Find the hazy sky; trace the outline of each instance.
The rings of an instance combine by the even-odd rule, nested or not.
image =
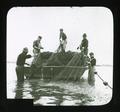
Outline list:
[[[94,52],[97,60],[97,64],[112,64],[113,62],[113,17],[112,13],[108,8],[102,7],[49,7],[15,7],[11,9],[10,9],[7,16],[7,61],[16,61],[18,54],[21,53],[21,52],[24,47],[28,47],[29,49],[30,54],[32,54],[33,47],[33,41],[37,39],[38,35],[40,35],[43,37],[41,43],[44,48],[45,49],[41,51],[55,51],[59,45],[59,28],[63,28],[68,38],[67,48],[66,50],[76,51],[80,51],[76,49],[81,42],[83,33],[87,33],[87,38],[89,41],[89,52]]]

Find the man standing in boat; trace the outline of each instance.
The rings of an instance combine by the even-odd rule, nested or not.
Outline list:
[[[37,62],[38,57],[40,57],[41,49],[43,49],[43,47],[41,45],[41,41],[42,37],[40,36],[38,36],[37,41],[36,39],[33,43],[33,50],[34,58],[32,64],[36,64]]]
[[[27,55],[28,51],[28,49],[26,46],[23,50],[23,52],[18,56],[16,64],[17,64],[16,70],[17,78],[18,81],[23,82],[24,80],[24,64],[28,64],[27,65],[29,64],[25,63],[26,59],[31,58],[31,55]]]
[[[37,41],[36,39],[33,43],[33,50],[34,58],[31,65],[31,74],[30,78],[34,77],[34,72],[35,72],[37,67],[41,67],[41,49],[43,49],[42,45],[41,47],[41,42],[42,36],[38,36]]]
[[[90,60],[88,64],[89,68],[88,75],[88,82],[90,85],[94,85],[95,83],[95,77],[94,73],[95,71],[96,59],[94,57],[94,53],[90,52],[92,53],[89,53],[90,57]]]
[[[41,41],[42,37],[40,36],[38,36],[37,41],[36,39],[33,43],[33,50],[34,56],[37,56],[40,52],[41,48],[42,50],[43,48],[41,45]]]
[[[81,48],[80,49],[81,51],[84,47],[84,54],[87,55],[88,53],[88,41],[86,37],[87,37],[86,33],[83,34],[83,39],[80,45],[77,49]]]
[[[66,46],[67,42],[67,37],[65,33],[64,34],[62,27],[60,30],[60,34],[59,38],[60,42],[60,45],[57,51],[59,52],[59,50],[60,50],[65,53]]]

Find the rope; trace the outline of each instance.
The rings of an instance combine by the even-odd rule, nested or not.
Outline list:
[[[41,66],[44,68],[48,68],[46,67],[51,68],[62,68],[60,67],[69,68],[89,68],[86,66],[87,67],[79,66]]]
[[[89,68],[86,65],[85,67],[82,66],[42,66],[43,68],[47,68],[48,67],[48,68],[60,68],[60,67],[64,67],[64,68]],[[108,84],[109,83],[103,80],[100,75],[98,75],[98,73],[96,72],[93,73],[96,74],[102,81],[105,86],[108,86],[110,89],[114,89]],[[101,67],[101,66],[107,66],[108,67],[113,65],[96,65],[96,66]],[[7,63],[15,63],[15,62],[10,62],[9,60]],[[30,67],[30,65],[26,63]],[[42,76],[42,79],[43,79],[43,76]],[[43,75],[43,74],[42,75]]]
[[[102,81],[104,85],[110,87],[108,88],[113,89],[108,83],[109,82],[104,81],[101,77],[100,74],[99,76],[97,72],[94,72],[94,74],[96,74]]]
[[[78,67],[79,68],[81,66],[42,66],[45,67],[72,67],[74,68]],[[96,65],[96,67],[102,67],[103,66],[108,67],[112,67],[112,65]],[[7,63],[15,63],[17,62],[11,61],[7,61]],[[82,66],[82,68],[83,68],[83,67]],[[85,66],[85,68],[86,68],[86,67]]]

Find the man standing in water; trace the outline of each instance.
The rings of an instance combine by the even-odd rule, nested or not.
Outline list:
[[[24,64],[28,64],[27,65],[29,64],[25,63],[26,59],[31,58],[31,55],[27,55],[28,51],[28,49],[26,46],[23,50],[23,52],[18,56],[16,64],[17,64],[16,70],[17,78],[18,81],[23,82],[24,80]]]
[[[90,52],[92,53],[89,53],[90,57],[90,60],[88,64],[89,65],[88,78],[88,83],[93,86],[95,83],[95,77],[94,73],[95,71],[96,59],[94,57],[94,53]]]
[[[81,51],[84,47],[84,54],[87,55],[88,53],[88,40],[86,38],[87,36],[85,32],[83,35],[83,39],[80,45],[77,49],[81,48],[80,49]]]
[[[64,34],[63,29],[60,29],[60,35],[59,39],[60,41],[60,45],[57,51],[58,53],[61,48],[61,51],[65,53],[65,50],[67,42],[67,37],[65,33]]]

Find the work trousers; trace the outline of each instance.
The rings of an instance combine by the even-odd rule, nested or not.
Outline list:
[[[62,40],[60,43],[60,47],[59,45],[57,52],[61,52],[59,51],[65,52],[66,47],[67,43],[67,41],[66,40]]]
[[[95,86],[95,76],[94,71],[95,73],[95,67],[94,66],[90,66],[89,68],[88,75],[88,84],[93,86],[94,84]]]
[[[22,82],[24,81],[24,66],[17,66],[16,69],[17,81]]]

